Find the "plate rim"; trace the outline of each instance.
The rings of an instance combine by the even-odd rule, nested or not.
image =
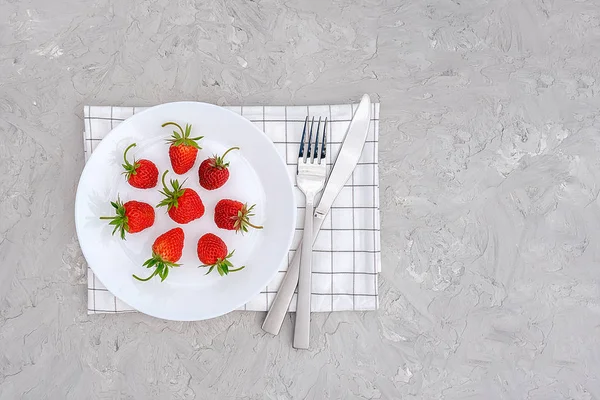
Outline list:
[[[229,313],[237,310],[243,305],[250,301],[255,297],[274,279],[278,272],[277,268],[270,274],[269,278],[252,296],[236,305],[231,310],[226,312],[208,313],[208,315],[200,319],[196,318],[172,318],[150,312],[141,311],[137,308],[127,302],[110,290],[106,284],[99,278],[98,274],[90,261],[89,262],[81,239],[83,228],[78,218],[78,211],[81,206],[82,199],[81,188],[84,175],[89,172],[90,164],[89,162],[97,152],[98,148],[108,146],[107,137],[116,135],[118,131],[131,123],[132,118],[145,114],[166,106],[187,105],[200,105],[222,110],[229,114],[233,118],[239,119],[249,126],[250,129],[263,136],[267,140],[268,145],[277,157],[280,166],[285,172],[287,187],[290,191],[291,197],[290,209],[292,216],[292,227],[289,232],[286,246],[287,250],[282,257],[280,263],[284,262],[293,242],[295,234],[295,228],[297,220],[297,204],[294,192],[294,183],[287,169],[287,165],[279,153],[274,143],[265,133],[249,120],[241,115],[224,107],[209,103],[197,101],[177,101],[164,103],[151,106],[127,118],[116,127],[110,130],[98,144],[96,148],[85,162],[78,181],[75,197],[74,208],[75,228],[81,251],[89,267],[95,275],[111,294],[122,301],[137,312],[156,318],[175,321],[198,321],[212,319]],[[105,313],[110,314],[115,312],[108,311]]]

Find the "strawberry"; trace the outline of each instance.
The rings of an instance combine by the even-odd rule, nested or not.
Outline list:
[[[199,239],[197,247],[197,252],[199,260],[203,263],[202,267],[210,267],[206,274],[208,274],[216,268],[218,273],[222,276],[226,275],[230,272],[235,272],[245,268],[243,267],[232,269],[233,266],[229,259],[233,255],[234,251],[228,254],[227,246],[220,237],[208,232]]]
[[[135,201],[129,201],[123,204],[119,197],[116,202],[111,202],[111,205],[116,209],[116,215],[112,217],[99,217],[103,220],[110,220],[110,225],[114,225],[113,235],[119,229],[122,240],[125,240],[125,233],[137,233],[153,225],[155,220],[155,215],[154,208],[147,203]]]
[[[193,190],[188,188],[184,188],[179,184],[178,180],[170,180],[170,185],[172,189],[168,188],[165,182],[165,177],[168,172],[168,170],[163,173],[162,178],[163,190],[159,192],[166,197],[156,207],[167,206],[168,213],[172,220],[181,224],[186,224],[203,216],[205,211],[205,208],[198,194]]]
[[[203,161],[199,168],[199,182],[202,187],[208,190],[214,190],[223,186],[227,181],[229,177],[229,162],[225,163],[224,159],[227,154],[228,153],[233,150],[239,150],[239,147],[233,147],[229,149],[220,157],[216,155]]]
[[[184,231],[179,227],[170,230],[163,234],[157,237],[152,246],[152,257],[142,264],[148,268],[155,268],[154,272],[147,278],[140,278],[135,275],[132,276],[139,281],[147,281],[156,275],[159,275],[161,282],[165,280],[168,275],[170,267],[177,267],[181,265],[176,263],[181,257],[184,244]]]
[[[146,189],[155,187],[158,181],[158,170],[156,166],[152,161],[145,159],[137,160],[133,159],[133,164],[129,163],[126,156],[128,151],[137,144],[133,143],[127,147],[124,153],[124,164],[122,164],[125,170],[123,173],[131,186],[142,189]]]
[[[174,122],[167,122],[162,125],[162,127],[170,125],[176,126],[180,132],[174,131],[172,137],[167,141],[171,144],[169,150],[169,155],[173,169],[176,174],[183,174],[189,171],[195,163],[198,151],[201,147],[198,145],[197,141],[203,138],[202,136],[192,138],[188,137],[190,136],[192,125],[186,124],[185,132],[180,125]]]
[[[248,208],[247,205],[235,200],[228,199],[224,199],[219,201],[215,207],[214,220],[217,226],[222,229],[230,230],[234,230],[237,232],[248,232],[248,228],[251,227],[257,229],[261,229],[264,227],[253,225],[248,219],[254,215],[252,211],[255,205]]]

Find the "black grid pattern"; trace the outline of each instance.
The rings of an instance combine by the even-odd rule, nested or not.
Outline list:
[[[380,244],[378,161],[379,104],[373,104],[371,123],[361,158],[352,176],[336,200],[321,229],[314,246],[313,267],[312,311],[373,310],[378,307],[378,273],[381,267]],[[271,139],[288,166],[288,170],[295,183],[296,162],[302,127],[306,116],[329,117],[328,148],[328,168],[330,169],[339,151],[356,105],[340,105],[310,106],[242,106],[228,108],[250,120]],[[110,107],[84,106],[84,148],[86,161],[97,145],[109,131],[134,114],[145,109],[138,107]],[[88,313],[115,313],[136,311],[112,295],[89,269],[88,274]],[[266,311],[270,307],[288,264],[281,266],[276,278],[259,295],[244,306],[241,310]],[[302,235],[302,225],[304,210],[304,197],[296,186],[297,211],[298,215],[294,242],[288,256],[288,263],[292,259]],[[290,307],[290,311],[295,311],[295,297]]]

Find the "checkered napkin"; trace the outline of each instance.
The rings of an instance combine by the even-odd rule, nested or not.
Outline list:
[[[317,312],[356,310],[373,310],[378,308],[378,274],[381,265],[380,252],[379,186],[378,157],[379,104],[373,104],[372,117],[366,143],[360,160],[353,174],[340,193],[326,218],[314,245],[312,291],[312,311]],[[258,106],[226,107],[251,121],[271,139],[287,164],[289,173],[295,183],[296,168],[299,146],[305,116],[327,117],[329,121],[328,144],[328,163],[329,171],[336,158],[357,104],[310,106]],[[84,148],[86,161],[104,136],[128,117],[146,108],[134,107],[84,106]],[[274,280],[257,296],[240,309],[252,311],[268,311],[302,236],[302,225],[304,218],[304,195],[295,187],[297,203],[297,224],[293,244],[288,255],[288,262],[281,266]],[[111,294],[88,267],[88,314],[131,312],[135,310]],[[295,311],[296,301],[295,296],[289,310]]]

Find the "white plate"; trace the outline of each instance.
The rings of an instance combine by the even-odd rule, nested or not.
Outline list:
[[[96,148],[83,170],[77,192],[75,208],[76,229],[83,254],[93,271],[110,292],[139,311],[163,319],[192,321],[212,318],[234,310],[250,300],[273,279],[277,271],[287,258],[294,232],[296,212],[293,188],[286,166],[271,141],[249,121],[239,115],[217,106],[199,102],[178,102],[156,106],[131,117],[108,134]],[[128,152],[128,158],[147,158],[156,163],[160,174],[169,169],[168,178],[187,179],[186,186],[198,192],[206,208],[204,217],[185,225],[179,225],[170,219],[164,207],[156,209],[156,222],[151,228],[136,234],[128,234],[126,242],[111,234],[111,228],[98,217],[115,215],[110,202],[120,196],[122,201],[134,200],[143,201],[155,206],[161,200],[160,181],[156,188],[144,190],[131,187],[122,176],[123,150],[133,141],[138,145]],[[131,274],[146,277],[153,271],[142,266],[143,262],[151,256],[151,246],[157,236],[177,226],[184,228],[185,242],[180,268],[172,268],[167,279],[161,283],[157,277],[147,282],[138,282]],[[173,127],[160,127],[166,121],[174,121],[182,125],[192,124],[192,136],[204,136],[195,166],[186,174],[179,176],[172,172],[168,156],[168,145],[165,141],[172,133]],[[235,253],[231,260],[235,266],[246,265],[244,270],[222,277],[215,272],[205,276],[206,268],[196,268],[201,264],[197,257],[196,248],[198,239],[207,232],[216,233]],[[243,235],[217,228],[213,220],[214,206],[222,198],[230,198],[256,205],[252,222],[264,226],[263,230],[255,230]],[[198,167],[203,160],[235,146],[242,149],[228,153],[227,159],[230,163],[230,179],[222,188],[212,191],[203,190],[198,183]]]

